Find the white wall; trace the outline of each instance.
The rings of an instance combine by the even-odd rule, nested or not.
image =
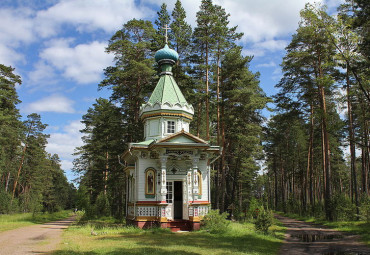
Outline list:
[[[160,201],[160,185],[158,185],[158,174],[161,171],[159,161],[158,159],[149,159],[149,153],[147,153],[147,158],[146,159],[139,157],[137,164],[136,178],[137,196],[136,196],[138,201]],[[156,190],[156,194],[155,198],[145,198],[145,170],[149,168],[154,168],[156,171],[156,178],[155,182]],[[209,201],[208,194],[209,194],[208,190],[208,186],[209,182],[208,181],[209,175],[207,171],[207,159],[203,160],[199,160],[198,167],[202,174],[202,198],[197,200],[204,201]],[[167,180],[186,180],[187,171],[184,172],[184,175],[177,174],[173,175],[170,171],[172,170],[172,164],[169,160],[167,163]],[[181,169],[187,169],[185,162],[176,162],[176,166],[177,166]]]

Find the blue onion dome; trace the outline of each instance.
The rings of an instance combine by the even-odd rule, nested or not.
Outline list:
[[[178,53],[174,50],[169,48],[167,44],[166,43],[165,47],[157,51],[155,55],[155,59],[158,63],[162,60],[172,60],[176,63],[179,57]]]

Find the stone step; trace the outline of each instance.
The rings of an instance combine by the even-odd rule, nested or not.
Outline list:
[[[172,232],[183,231],[190,231],[191,229],[191,227],[190,222],[186,221],[170,221],[168,222],[167,223],[167,227],[171,229]]]

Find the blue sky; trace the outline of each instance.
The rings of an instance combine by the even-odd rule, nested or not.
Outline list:
[[[47,147],[47,152],[59,154],[63,168],[70,180],[75,178],[71,172],[74,148],[82,145],[79,130],[84,127],[80,122],[82,116],[98,97],[109,98],[109,91],[97,91],[97,85],[103,78],[103,69],[113,64],[113,56],[104,52],[110,38],[122,25],[132,18],[154,20],[162,2],[167,3],[168,11],[172,12],[175,0],[160,1],[156,0],[1,0],[0,5],[0,63],[16,67],[16,73],[22,76],[22,85],[17,88],[21,103],[19,108],[23,116],[33,112],[40,114],[43,122],[49,125],[46,131],[50,136]],[[241,43],[244,55],[254,55],[250,70],[260,72],[261,86],[268,96],[276,93],[274,86],[281,77],[280,63],[285,53],[284,49],[289,42],[298,25],[300,11],[306,2],[314,2],[305,0],[214,0],[214,3],[223,6],[230,15],[230,25],[238,25],[238,31],[244,33]],[[200,0],[183,0],[182,3],[187,13],[187,22],[195,27],[195,16],[200,4]],[[338,6],[341,0],[329,0],[325,2],[332,11]]]

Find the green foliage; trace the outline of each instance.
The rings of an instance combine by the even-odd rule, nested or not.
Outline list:
[[[2,190],[0,190],[0,214],[6,214],[13,213],[18,211],[18,201],[17,199],[13,199],[13,202],[12,199],[11,194]]]
[[[297,198],[292,195],[288,198],[287,205],[287,211],[294,213],[300,214],[302,213],[301,202]]]
[[[343,194],[338,194],[333,197],[332,202],[334,220],[339,221],[348,221],[355,220],[356,218],[356,205],[351,202],[350,198],[347,197]]]
[[[254,222],[255,228],[257,231],[261,231],[262,233],[267,234],[269,229],[273,224],[274,218],[271,210],[265,209],[264,207],[260,207],[258,211],[258,214],[256,219]]]
[[[324,206],[323,202],[316,202],[316,203],[310,206],[310,210],[308,211],[312,212],[309,214],[317,218],[323,218],[325,217],[324,212]]]
[[[258,217],[258,212],[259,210],[262,206],[261,201],[256,199],[255,197],[252,197],[249,202],[248,206],[247,215],[247,219],[251,222]]]
[[[82,210],[88,210],[90,204],[90,200],[88,195],[88,191],[85,185],[81,184],[78,189],[77,191],[76,198],[76,208],[81,211]]]
[[[96,209],[95,215],[97,215],[99,217],[106,216],[110,216],[110,211],[111,213],[109,202],[107,195],[103,192],[101,192],[98,196],[95,203],[95,211]]]
[[[225,233],[228,229],[230,222],[231,221],[226,220],[227,216],[228,216],[227,212],[221,213],[217,210],[210,210],[207,215],[205,215],[202,222],[203,228],[211,233]]]
[[[153,47],[159,49],[165,46],[165,38],[166,30],[162,28],[170,25],[170,16],[167,10],[167,5],[164,3],[162,3],[161,8],[159,12],[157,12],[157,18],[154,23],[157,27],[157,30],[155,34]],[[167,31],[167,36],[169,40],[170,46],[169,44],[170,48],[172,46],[170,42],[171,42],[172,34]]]
[[[367,198],[363,200],[360,207],[360,218],[368,223],[370,223],[370,198]]]
[[[20,102],[15,88],[17,84],[21,85],[21,80],[20,76],[14,74],[14,68],[5,66],[0,63],[0,213],[29,212],[49,211],[52,212],[66,208],[69,201],[72,187],[68,183],[63,171],[61,169],[60,163],[57,155],[50,156],[45,150],[48,136],[44,132],[47,125],[42,123],[40,115],[33,113],[27,116],[26,120],[21,123],[19,112],[16,106]]]
[[[110,203],[114,212],[120,212],[122,216],[122,203],[121,199],[123,190],[122,176],[120,176],[121,167],[117,158],[124,150],[126,144],[122,142],[125,130],[122,124],[123,115],[118,107],[108,100],[99,98],[83,117],[83,121],[85,128],[80,132],[84,133],[83,140],[85,144],[79,148],[76,154],[80,157],[74,161],[74,171],[78,172],[85,175],[81,183],[80,188],[77,194],[77,203],[78,209],[85,209],[87,215],[94,214],[93,205],[96,201],[98,196],[101,192],[109,193]],[[85,187],[93,187],[90,191]],[[105,211],[103,215],[107,215]],[[119,197],[113,200],[114,197]]]
[[[74,170],[82,175],[81,184],[89,188],[88,192],[78,192],[78,206],[84,209],[88,218],[100,215],[113,215],[118,218],[124,217],[125,179],[122,173],[122,167],[119,163],[118,158],[131,142],[141,141],[143,136],[143,127],[140,117],[140,107],[144,102],[144,100],[152,90],[154,71],[153,66],[154,62],[152,48],[155,37],[155,29],[150,21],[138,20],[134,19],[129,21],[111,37],[106,51],[114,55],[115,65],[105,68],[105,78],[99,85],[99,89],[106,88],[112,91],[110,99],[99,98],[83,117],[84,129],[82,129],[84,145],[78,149],[75,155],[79,156],[74,162]],[[101,192],[108,195],[104,198],[100,196]]]

